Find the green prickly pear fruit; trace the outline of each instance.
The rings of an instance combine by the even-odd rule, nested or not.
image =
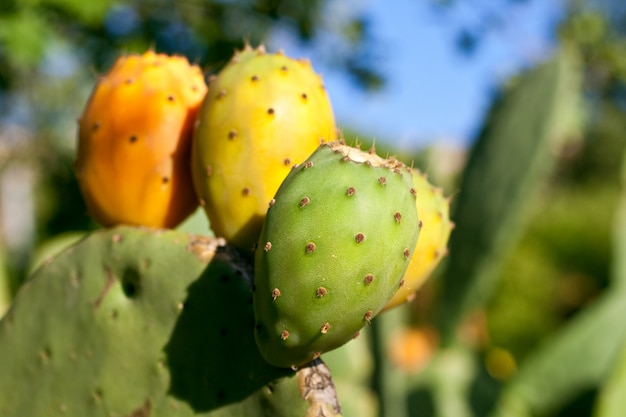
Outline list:
[[[447,246],[450,234],[454,226],[449,216],[449,210],[450,200],[443,195],[443,189],[434,186],[428,181],[427,176],[415,168],[412,173],[414,186],[416,193],[416,205],[420,220],[420,235],[416,247],[404,276],[404,285],[400,287],[396,293],[382,311],[386,311],[405,302],[410,301],[415,297],[416,292],[431,275],[447,253]]]
[[[179,224],[199,206],[192,183],[190,165],[191,139],[195,117],[207,90],[202,70],[197,65],[190,65],[186,58],[147,51],[141,55],[134,54],[118,58],[108,73],[99,79],[79,121],[76,172],[80,187],[90,215],[99,223],[106,227],[121,224],[171,228]]]
[[[304,161],[322,142],[335,140],[336,129],[331,105],[320,76],[316,74],[309,61],[292,59],[281,53],[270,54],[262,47],[254,49],[247,45],[244,50],[236,53],[230,62],[210,82],[211,93],[207,94],[200,112],[193,140],[192,159],[193,177],[196,190],[216,235],[226,238],[230,244],[244,250],[250,250],[258,238],[267,209],[267,205],[294,164]]]
[[[376,316],[397,290],[416,243],[419,231],[414,191],[410,170],[396,159],[384,159],[373,153],[364,152],[339,142],[333,142],[320,146],[310,157],[287,176],[270,204],[255,254],[255,277],[254,310],[257,323],[255,338],[261,354],[270,364],[283,367],[298,366],[349,341]]]

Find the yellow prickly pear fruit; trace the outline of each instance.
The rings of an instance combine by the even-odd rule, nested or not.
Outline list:
[[[403,278],[403,284],[382,310],[386,311],[405,302],[410,301],[415,297],[415,293],[432,273],[446,254],[449,237],[454,225],[449,216],[449,199],[443,196],[443,190],[430,184],[426,176],[417,169],[413,169],[412,174],[414,186],[416,193],[416,205],[420,220],[420,231],[419,238],[408,267]]]
[[[198,124],[193,139],[192,162],[194,184],[215,233],[241,249],[250,250],[258,239],[269,203],[292,167],[308,158],[321,143],[336,140],[336,130],[332,108],[321,78],[307,60],[295,60],[281,53],[269,54],[262,46],[254,49],[247,45],[242,51],[236,52],[232,59],[210,82],[210,92],[206,97],[198,117]]]
[[[198,200],[193,189],[190,166],[191,138],[196,114],[207,91],[207,86],[202,71],[198,66],[190,65],[186,58],[147,51],[141,55],[134,54],[118,58],[108,73],[99,79],[79,121],[78,144],[76,172],[81,190],[90,214],[97,222],[106,227],[118,224],[126,224],[168,228],[176,226],[197,208]]]

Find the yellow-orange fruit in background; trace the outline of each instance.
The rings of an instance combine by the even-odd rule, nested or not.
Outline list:
[[[171,228],[180,223],[198,207],[198,201],[193,188],[190,166],[191,137],[197,111],[208,89],[201,68],[191,65],[185,57],[166,55],[148,51],[141,55],[134,54],[118,58],[109,72],[98,80],[79,122],[78,149],[76,172],[80,187],[90,215],[103,226],[126,224]]]
[[[416,373],[424,369],[433,356],[437,348],[439,336],[436,328],[425,326],[420,328],[402,327],[395,330],[391,335],[388,341],[387,350],[392,363],[400,369],[408,373]]]
[[[392,308],[410,300],[414,297],[416,292],[433,272],[447,252],[447,246],[450,234],[454,225],[449,216],[449,200],[443,196],[443,190],[432,185],[424,174],[415,168],[412,173],[414,186],[416,193],[416,205],[420,221],[421,228],[417,244],[403,279],[403,284],[382,311]]]

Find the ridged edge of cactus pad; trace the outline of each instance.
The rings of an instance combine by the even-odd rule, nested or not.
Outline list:
[[[0,416],[192,416],[274,416],[315,415],[322,410],[327,416],[340,413],[329,370],[319,361],[296,372],[273,367],[264,362],[256,349],[253,333],[254,319],[250,294],[251,271],[248,265],[221,240],[179,232],[127,227],[117,228],[93,233],[44,264],[22,288],[0,326]]]

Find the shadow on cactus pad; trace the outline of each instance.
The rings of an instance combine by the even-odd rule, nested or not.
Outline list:
[[[294,373],[290,370],[272,367],[264,362],[256,348],[253,332],[255,324],[252,309],[252,297],[244,266],[238,270],[228,261],[234,258],[220,248],[200,277],[189,286],[188,295],[184,302],[182,312],[176,323],[171,337],[165,349],[172,379],[170,393],[174,396],[189,403],[195,411],[205,411],[217,408],[229,403],[240,401],[278,377]]]

